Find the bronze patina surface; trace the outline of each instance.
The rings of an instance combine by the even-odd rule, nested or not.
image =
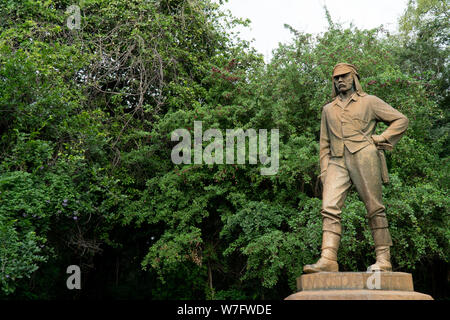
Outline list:
[[[355,66],[345,63],[339,63],[334,68],[332,76],[333,101],[323,107],[321,122],[320,139],[320,155],[321,179],[323,186],[322,218],[323,224],[322,252],[321,257],[315,264],[304,266],[304,273],[325,272],[338,272],[337,254],[341,235],[341,213],[347,193],[352,185],[354,185],[367,210],[368,223],[375,243],[376,263],[368,268],[369,271],[392,271],[390,260],[390,247],[392,243],[382,198],[382,183],[388,181],[387,169],[383,150],[391,150],[400,139],[408,127],[408,119],[400,112],[376,96],[366,94],[363,90],[359,81],[360,77]],[[378,122],[382,122],[388,125],[387,129],[380,135],[373,135]]]
[[[321,272],[317,273],[305,274],[297,278],[297,286],[298,292],[289,296],[284,300],[434,300],[431,296],[423,293],[415,292],[413,286],[412,275],[408,273],[394,272],[379,272],[375,273],[369,272]]]

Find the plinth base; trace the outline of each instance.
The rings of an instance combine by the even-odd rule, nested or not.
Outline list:
[[[316,291],[303,291],[290,295],[284,300],[433,300],[432,296],[416,292],[389,291],[385,290],[320,290]]]
[[[377,272],[373,273],[359,272],[322,272],[318,273],[306,274],[296,279],[298,292],[287,297],[285,300],[434,300],[431,296],[413,291],[413,286],[412,275],[407,273],[393,272]]]

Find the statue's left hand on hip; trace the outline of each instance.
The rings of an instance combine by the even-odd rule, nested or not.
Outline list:
[[[371,137],[375,144],[377,145],[381,143],[386,142],[386,139],[381,135],[372,135]]]

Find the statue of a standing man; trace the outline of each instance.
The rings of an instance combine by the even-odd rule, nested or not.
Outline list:
[[[334,67],[332,83],[334,100],[323,108],[321,121],[320,142],[320,156],[321,178],[323,185],[323,200],[321,213],[323,221],[322,253],[320,259],[314,264],[304,266],[304,273],[323,272],[338,272],[337,254],[341,235],[341,211],[348,191],[353,183],[366,208],[368,221],[375,244],[376,258],[376,263],[369,267],[367,271],[391,271],[390,250],[392,242],[385,213],[385,208],[382,202],[382,181],[387,181],[387,169],[383,149],[391,150],[406,130],[408,125],[408,119],[401,113],[377,97],[363,93],[359,80],[359,75],[354,65],[344,63],[339,63]],[[389,127],[380,135],[373,135],[378,121],[386,123]]]

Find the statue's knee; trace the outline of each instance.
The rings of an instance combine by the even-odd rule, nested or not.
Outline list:
[[[388,228],[388,222],[386,217],[384,213],[383,215],[379,215],[370,217],[369,218],[368,220],[370,229],[377,229]]]
[[[341,227],[340,217],[338,217],[334,219],[326,217],[324,217],[323,220],[323,231],[329,231],[339,235],[341,235],[342,231],[342,225]]]

